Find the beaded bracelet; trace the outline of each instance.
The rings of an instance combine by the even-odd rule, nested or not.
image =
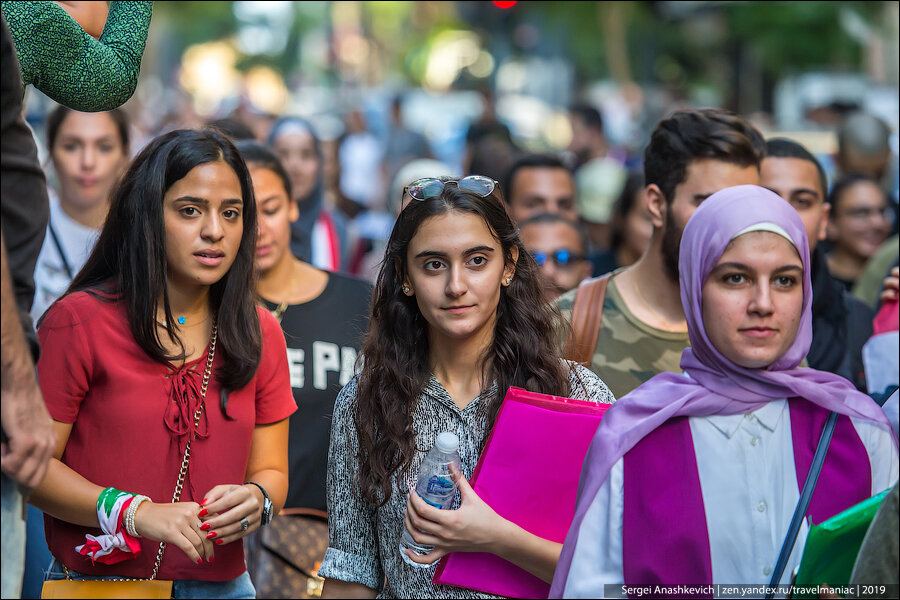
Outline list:
[[[150,498],[144,495],[135,495],[127,509],[123,519],[126,531],[131,536],[137,538],[141,537],[135,529],[135,515],[140,504],[146,501],[150,500]]]

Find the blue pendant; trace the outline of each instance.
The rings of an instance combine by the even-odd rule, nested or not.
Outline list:
[[[177,319],[177,321],[180,325],[184,325],[186,321],[186,319],[184,316],[180,316]]]

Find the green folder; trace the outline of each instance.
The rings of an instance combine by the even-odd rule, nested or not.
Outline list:
[[[800,564],[794,582],[795,586],[811,588],[824,583],[834,586],[843,586],[849,584],[853,568],[863,540],[874,517],[887,493],[888,489],[857,504],[821,523],[810,527]],[[815,598],[818,596],[794,594],[792,598]]]

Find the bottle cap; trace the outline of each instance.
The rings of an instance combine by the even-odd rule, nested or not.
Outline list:
[[[459,441],[458,436],[451,432],[442,432],[437,437],[435,445],[438,449],[440,451],[444,453],[452,453],[458,451]]]

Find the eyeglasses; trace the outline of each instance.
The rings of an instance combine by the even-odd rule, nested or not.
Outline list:
[[[414,181],[404,188],[404,192],[409,194],[413,198],[420,201],[431,199],[439,196],[447,184],[454,183],[461,190],[473,193],[481,197],[486,197],[492,193],[496,186],[496,181],[488,177],[479,175],[470,175],[458,180],[443,181],[436,178],[422,178]]]
[[[531,253],[539,267],[543,267],[551,259],[557,267],[566,268],[570,268],[579,262],[585,260],[585,256],[566,249],[559,249],[551,253],[536,251]]]
[[[843,216],[853,220],[860,221],[876,218],[882,219],[886,221],[892,222],[893,214],[890,208],[868,208],[862,207],[847,210],[843,212]]]

